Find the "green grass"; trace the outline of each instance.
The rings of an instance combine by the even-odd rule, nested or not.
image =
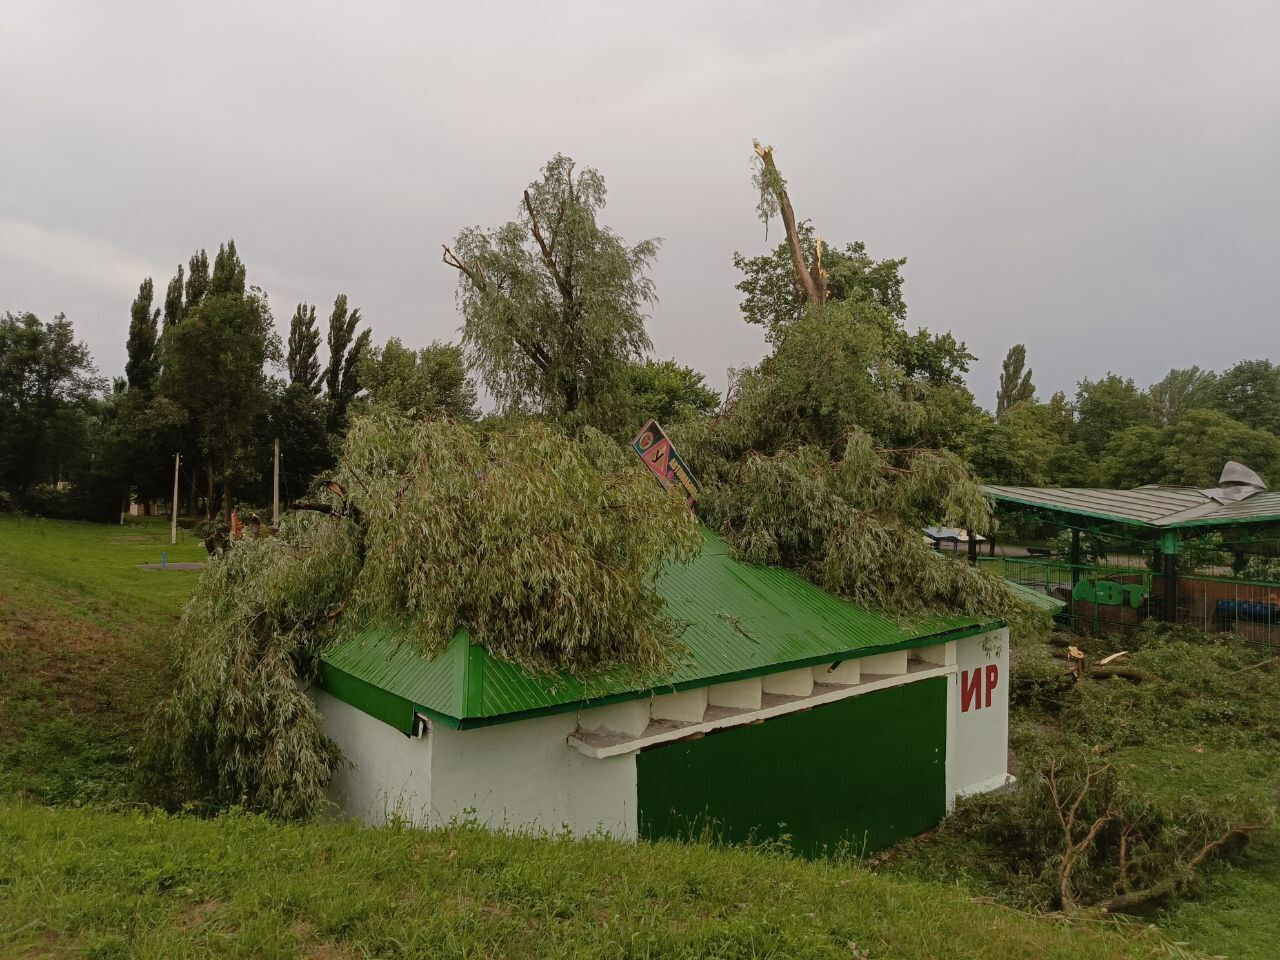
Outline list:
[[[971,900],[961,890],[880,878],[849,864],[808,862],[764,852],[671,844],[627,844],[601,839],[570,841],[501,836],[466,827],[428,831],[335,824],[280,826],[255,817],[231,815],[213,821],[0,804],[0,954],[109,958],[256,957],[605,958],[999,958],[1122,958],[1163,956],[1155,939],[1103,923],[1070,925]]]
[[[1197,897],[1179,902],[1160,919],[1162,928],[1174,939],[1208,947],[1229,957],[1268,960],[1280,955],[1280,830],[1273,826],[1254,835],[1239,866],[1211,865],[1198,885]],[[1171,805],[1186,796],[1217,797],[1233,792],[1243,807],[1275,806],[1280,779],[1280,756],[1274,743],[1265,743],[1253,748],[1235,745],[1188,743],[1183,742],[1140,747],[1121,752],[1116,761],[1127,765],[1136,781]]]
[[[168,522],[157,519],[138,519],[120,526],[25,518],[0,514],[0,594],[7,602],[32,605],[43,611],[55,610],[110,630],[131,630],[139,624],[154,626],[173,621],[191,591],[197,574],[190,572],[140,570],[138,564],[160,562],[164,553],[173,562],[206,561],[205,549],[190,531],[179,529],[177,545],[170,546]]]
[[[19,794],[47,802],[127,800],[132,794],[127,759],[143,717],[161,694],[167,674],[167,640],[198,573],[140,570],[139,563],[159,562],[163,551],[174,561],[204,560],[204,548],[191,534],[179,530],[179,544],[170,547],[168,525],[155,521],[101,525],[0,516],[0,672],[5,691],[0,703],[0,794]]]
[[[171,549],[165,525],[150,520],[119,527],[0,517],[0,787],[0,956],[257,957],[834,957],[915,958],[1118,958],[1168,955],[1160,934],[1137,927],[1035,916],[987,901],[977,879],[926,868],[922,853],[907,876],[877,875],[850,863],[810,863],[767,851],[502,837],[467,828],[439,830],[367,829],[350,824],[283,826],[240,814],[208,820],[138,812],[128,755],[148,712],[166,689],[170,637],[196,574],[141,571],[138,563],[204,559],[202,546],[185,532]],[[1247,869],[1215,870],[1204,881],[1205,900],[1181,906],[1161,921],[1173,936],[1233,957],[1273,957],[1280,854],[1270,833],[1256,845]],[[1134,752],[1130,760],[1171,790],[1239,781],[1265,791],[1275,763],[1264,744],[1252,751],[1237,744],[1233,754],[1207,756],[1184,750]]]

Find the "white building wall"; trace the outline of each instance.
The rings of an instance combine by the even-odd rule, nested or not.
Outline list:
[[[699,707],[722,700],[741,701],[740,689],[750,686],[757,709],[761,680],[718,685],[684,694],[459,731],[433,722],[422,737],[409,737],[318,689],[313,692],[327,732],[355,766],[337,771],[329,794],[343,810],[369,823],[380,823],[395,815],[422,824],[437,824],[455,819],[476,821],[492,828],[536,832],[605,833],[623,839],[635,839],[638,831],[635,750],[592,757],[567,743],[580,727],[636,738],[645,728],[652,702],[655,714],[680,713],[695,698]],[[957,796],[998,788],[1007,783],[1009,660],[1006,628],[931,648],[916,662],[948,676],[946,792],[949,807]],[[907,651],[850,661],[862,671],[836,669],[845,684],[907,669]],[[868,685],[868,691],[887,683],[912,681],[903,675]],[[805,680],[811,686],[815,670],[804,670]],[[766,687],[781,681],[766,677]]]
[[[947,763],[949,801],[955,797],[995,789],[1011,782],[1007,770],[1008,749],[1009,641],[1007,627],[956,641],[956,673],[949,678],[949,703]]]
[[[310,692],[322,715],[324,732],[338,744],[348,762],[336,771],[329,789],[330,799],[346,813],[370,824],[380,824],[395,816],[424,826],[429,820],[431,801],[431,743],[429,737],[408,737],[394,728],[317,688]]]
[[[634,839],[637,834],[637,779],[634,753],[595,760],[569,747],[566,739],[578,726],[578,714],[567,713],[460,731],[437,725],[432,726],[432,814],[438,823],[453,818],[475,820],[492,828],[533,832],[553,832],[565,829],[579,836],[601,831],[621,839]]]

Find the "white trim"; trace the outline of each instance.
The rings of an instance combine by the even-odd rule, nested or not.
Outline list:
[[[1013,774],[1003,773],[956,791],[955,798],[961,798],[989,792],[1011,785],[1018,780]]]
[[[687,723],[676,726],[666,722],[656,731],[634,739],[619,740],[611,737],[594,737],[578,729],[566,739],[570,746],[592,759],[602,759],[635,752],[648,747],[718,730],[745,725],[774,717],[806,710],[816,706],[921,680],[955,675],[957,666],[930,666],[925,669],[913,669],[908,673],[892,676],[865,674],[861,683],[847,686],[814,685],[815,693],[807,697],[788,698],[788,702],[775,704],[755,710],[748,710],[696,723]]]

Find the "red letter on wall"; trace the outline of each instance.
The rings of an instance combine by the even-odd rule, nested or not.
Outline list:
[[[999,675],[998,665],[994,664],[990,664],[985,667],[985,706],[990,707],[992,702],[992,694],[998,683]]]
[[[961,712],[968,712],[971,706],[981,709],[982,701],[979,695],[979,683],[982,672],[980,668],[966,673],[962,672],[959,677],[961,693]]]

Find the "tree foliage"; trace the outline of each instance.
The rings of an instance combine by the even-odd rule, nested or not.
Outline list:
[[[56,476],[56,464],[83,435],[81,417],[101,384],[85,344],[76,339],[72,324],[61,314],[45,323],[32,313],[16,314],[6,312],[0,319],[0,480],[21,498],[38,478]]]
[[[793,267],[792,276],[797,296],[801,303],[821,306],[827,302],[829,295],[821,237],[815,237],[811,255],[806,256],[797,219],[789,195],[786,181],[781,174],[774,159],[772,146],[762,145],[758,140],[753,142],[753,148],[758,162],[753,171],[753,185],[758,191],[757,213],[767,231],[770,220],[775,216],[780,216],[784,226],[787,250]]]
[[[291,383],[275,390],[265,431],[258,436],[259,459],[266,464],[272,453],[271,442],[278,438],[280,443],[282,496],[287,502],[290,497],[301,495],[319,475],[332,468],[336,460],[334,447],[335,441],[328,430],[328,404],[303,384]],[[264,488],[260,502],[266,502],[272,492]]]
[[[149,722],[140,757],[158,799],[236,804],[286,818],[307,817],[317,812],[340,753],[323,732],[318,711],[304,689],[316,674],[321,649],[334,630],[332,614],[342,603],[359,568],[355,527],[314,515],[290,516],[278,537],[245,541],[209,565],[184,613],[177,640],[175,689]]]
[[[361,318],[359,308],[348,311],[348,299],[344,293],[336,297],[329,319],[327,341],[329,357],[324,376],[326,395],[340,417],[345,415],[346,407],[356,396],[360,389],[357,371],[361,357],[368,348],[371,335],[368,329],[355,334]]]
[[[1149,388],[1155,412],[1156,423],[1160,426],[1168,426],[1193,409],[1206,409],[1212,407],[1217,377],[1212,371],[1204,371],[1196,365],[1188,368],[1174,368],[1163,378]]]
[[[230,500],[229,484],[255,477],[261,469],[252,456],[255,419],[267,412],[271,399],[264,367],[269,360],[278,360],[279,345],[267,299],[260,290],[245,286],[245,270],[231,242],[220,247],[210,279],[196,306],[188,305],[184,320],[166,330],[161,390],[182,411],[205,469],[210,500],[214,484],[224,485],[224,499]]]
[[[1111,436],[1130,427],[1153,424],[1156,417],[1151,395],[1137,387],[1133,379],[1110,373],[1095,381],[1085,378],[1079,382],[1075,403],[1079,424],[1077,434],[1087,453],[1095,457],[1101,453]]]
[[[187,276],[185,284],[182,311],[183,318],[202,303],[210,282],[210,267],[207,252],[203,248],[191,256],[188,262]],[[177,276],[181,278],[181,267]]]
[[[149,276],[141,284],[132,306],[127,346],[126,376],[130,387],[145,393],[150,391],[158,373],[157,339],[158,333],[157,329],[160,311],[152,311],[153,291],[153,281]]]
[[[1280,367],[1266,359],[1240,361],[1213,379],[1212,388],[1212,408],[1251,428],[1264,430],[1280,437]]]
[[[985,417],[955,374],[970,357],[951,337],[907,336],[900,321],[905,312],[896,260],[879,270],[881,286],[893,296],[849,295],[834,299],[819,243],[809,261],[771,150],[757,145],[757,185],[762,191],[761,214],[782,213],[800,313],[790,317],[791,302],[769,322],[774,351],[757,366],[736,371],[727,400],[715,419],[678,424],[673,434],[701,483],[701,517],[725,535],[735,555],[749,562],[779,564],[795,569],[838,595],[896,616],[940,611],[1002,617],[1032,626],[1044,619],[1023,607],[998,577],[931,551],[923,542],[919,527],[939,522],[988,532],[992,511],[976,477],[950,446],[967,444]],[[780,254],[749,267],[776,277]],[[749,278],[749,296],[781,287]],[[767,310],[761,298],[751,309]]]
[[[1018,629],[1042,630],[1044,619],[1013,596],[998,577],[930,549],[919,534],[922,525],[943,524],[978,530],[991,529],[991,507],[978,482],[954,453],[934,450],[887,450],[876,448],[869,434],[852,427],[837,458],[826,449],[805,445],[785,448],[772,455],[749,454],[736,462],[709,463],[705,446],[699,448],[702,517],[726,536],[735,555],[747,562],[785,566],[797,570],[827,590],[853,602],[897,617],[943,612],[1008,619]]]
[[[373,623],[404,624],[425,656],[439,652],[461,628],[493,654],[536,672],[565,670],[585,676],[602,669],[651,673],[668,666],[679,645],[653,584],[662,563],[685,560],[700,544],[695,521],[683,502],[661,490],[638,464],[597,433],[589,444],[575,442],[550,425],[532,420],[488,433],[454,420],[413,420],[384,411],[353,419],[333,481],[306,511],[289,515],[278,538],[243,543],[212,562],[182,620],[175,693],[153,721],[144,755],[158,782],[173,782],[180,797],[207,797],[288,818],[317,811],[337,756],[302,688],[314,677],[319,652],[335,634]]]
[[[392,338],[381,348],[371,348],[362,358],[357,372],[369,405],[390,408],[412,417],[429,418],[443,415],[462,420],[474,420],[478,417],[476,388],[466,369],[462,350],[459,346],[438,341],[416,351],[404,346],[398,338]]]
[[[804,308],[803,292],[796,282],[793,262],[788,244],[784,241],[767,254],[750,257],[734,252],[733,265],[744,275],[735,288],[744,296],[740,305],[745,321],[764,327],[771,341],[780,325],[800,319]],[[822,260],[827,274],[828,301],[864,300],[883,308],[898,321],[905,321],[906,311],[901,273],[906,259],[875,260],[867,254],[865,244],[857,241],[840,249],[825,247]],[[816,237],[811,222],[803,221],[797,225],[799,242],[805,262],[813,262],[817,255]]]
[[[287,343],[286,366],[289,384],[301,387],[317,396],[322,388],[321,367],[318,354],[320,343],[320,335],[317,327],[315,307],[304,303],[299,303],[290,322],[290,330]]]
[[[1060,740],[1044,744],[1023,760],[1025,772],[1011,796],[968,800],[949,829],[984,840],[992,851],[993,866],[1003,867],[1036,906],[1072,911],[1089,908],[1104,912],[1135,912],[1192,887],[1199,869],[1210,857],[1241,848],[1257,825],[1236,823],[1217,806],[1185,797],[1175,810],[1161,806],[1127,777],[1120,765],[1101,759],[1076,741]]]
[[[1032,371],[1026,367],[1026,349],[1024,344],[1015,344],[1010,348],[1002,365],[1002,369],[996,401],[996,417],[1000,417],[1010,408],[1020,403],[1034,400],[1035,390],[1032,380]]]
[[[593,167],[578,169],[570,158],[557,153],[524,192],[517,220],[493,229],[467,228],[444,251],[444,262],[459,271],[458,302],[463,318],[463,344],[486,389],[504,408],[542,411],[553,416],[577,415],[589,422],[618,398],[627,365],[652,347],[645,326],[645,309],[656,297],[647,273],[660,243],[652,238],[630,246],[598,220],[606,200],[605,180]]]
[[[176,273],[167,286],[163,308],[163,328],[165,329],[179,322],[182,318],[184,310],[184,272],[183,267],[180,263]]]
[[[651,417],[664,425],[691,417],[703,417],[714,413],[720,404],[720,394],[707,386],[703,374],[672,359],[660,361],[646,360],[628,365],[626,373],[626,401],[622,406],[624,411],[622,429],[628,439]]]
[[[1115,435],[1103,451],[1099,467],[1101,479],[1106,485],[1125,487],[1154,483],[1208,488],[1216,485],[1224,463],[1232,459],[1249,465],[1265,478],[1280,479],[1280,438],[1264,430],[1252,429],[1216,411],[1200,409],[1188,412],[1169,426],[1158,428],[1148,425],[1132,427]]]

